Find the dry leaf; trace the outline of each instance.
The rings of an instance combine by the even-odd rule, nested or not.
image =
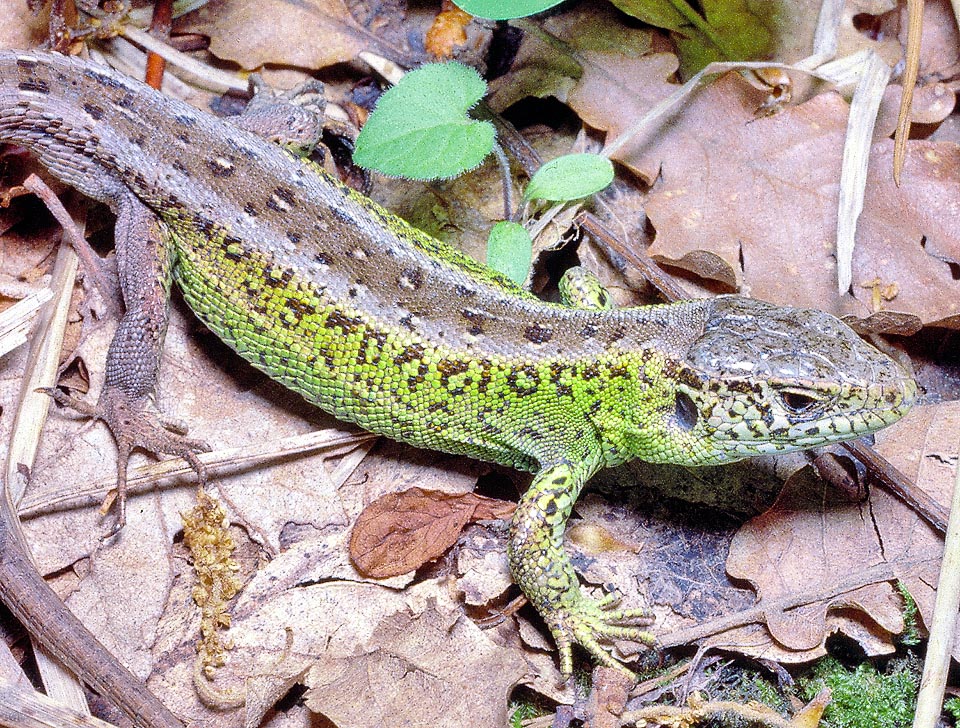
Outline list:
[[[512,516],[516,505],[470,493],[454,494],[412,488],[406,491],[386,495],[370,504],[360,515],[353,529],[350,544],[351,559],[362,573],[374,578],[386,578],[403,574],[415,570],[425,563],[440,557],[456,541],[465,525],[478,520],[505,519]]]
[[[261,0],[257,2],[229,2],[225,0],[214,0],[198,10],[188,14],[177,22],[177,32],[205,34],[210,37],[210,51],[219,58],[234,61],[245,69],[256,69],[265,64],[286,65],[315,69],[354,60],[359,52],[366,50],[400,61],[408,56],[408,50],[390,44],[384,28],[375,33],[357,21],[343,0],[306,0],[295,2],[283,0]]]
[[[786,649],[800,653],[819,649],[826,636],[827,610],[843,608],[865,611],[887,632],[895,634],[902,630],[901,604],[891,585],[886,583],[863,585],[857,578],[863,571],[884,562],[884,552],[875,537],[873,523],[858,504],[852,504],[847,496],[817,478],[811,468],[805,468],[789,478],[783,492],[773,507],[741,528],[731,543],[726,569],[732,578],[750,582],[760,596],[758,605],[764,612],[767,626],[773,638]],[[825,590],[825,598],[795,606],[794,597]]]

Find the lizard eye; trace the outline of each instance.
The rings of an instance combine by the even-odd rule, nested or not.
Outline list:
[[[785,409],[795,414],[801,414],[807,412],[816,407],[819,403],[819,399],[810,395],[793,391],[784,391],[778,395]]]
[[[677,424],[684,430],[692,430],[698,421],[698,411],[696,406],[690,396],[683,392],[677,392],[675,403],[675,416]]]

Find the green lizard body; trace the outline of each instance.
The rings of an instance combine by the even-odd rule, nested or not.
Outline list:
[[[580,490],[596,470],[634,459],[695,465],[729,462],[753,455],[805,448],[866,434],[900,419],[916,396],[913,378],[832,316],[732,296],[631,309],[575,308],[540,301],[502,276],[414,228],[310,165],[303,164],[261,138],[106,69],[50,54],[0,52],[0,139],[29,147],[59,179],[118,210],[118,253],[128,312],[108,359],[107,384],[135,401],[153,391],[163,319],[147,306],[149,348],[133,333],[131,290],[165,296],[171,274],[198,317],[249,362],[323,409],[365,428],[415,445],[492,461],[538,473],[514,518],[509,549],[514,577],[548,623],[560,647],[564,672],[570,670],[570,644],[578,641],[603,662],[613,663],[597,638],[643,635],[624,623],[637,619],[638,612],[612,612],[585,596],[561,545],[565,523]],[[137,248],[120,229],[127,219],[161,252],[131,254],[122,248]],[[151,272],[124,274],[141,263]]]

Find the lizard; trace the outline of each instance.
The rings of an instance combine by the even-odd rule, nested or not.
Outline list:
[[[581,489],[595,472],[633,459],[696,466],[731,462],[756,455],[809,448],[875,432],[901,418],[916,399],[917,386],[909,372],[830,314],[729,296],[619,309],[565,287],[573,305],[546,302],[455,248],[422,232],[317,168],[240,125],[220,120],[105,67],[48,53],[3,51],[0,55],[0,140],[28,148],[51,175],[115,210],[118,269],[126,309],[107,354],[103,390],[93,412],[106,422],[118,443],[118,485],[121,523],[127,457],[132,447],[195,459],[203,444],[166,430],[147,406],[158,376],[169,291],[174,281],[196,316],[245,360],[322,409],[371,431],[414,445],[499,463],[535,474],[511,521],[507,551],[512,577],[546,623],[558,647],[561,673],[571,674],[573,644],[582,646],[600,663],[623,668],[600,642],[615,637],[651,642],[646,611],[619,608],[610,596],[596,599],[583,590],[562,542],[566,523]],[[93,684],[121,704],[133,686]],[[83,653],[63,660],[85,676]]]

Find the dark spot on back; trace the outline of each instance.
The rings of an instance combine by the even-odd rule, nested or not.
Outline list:
[[[398,283],[399,287],[410,290],[418,290],[422,287],[424,280],[424,274],[422,270],[418,268],[407,268],[398,277]]]
[[[407,346],[395,357],[394,362],[398,367],[406,363],[410,363],[421,360],[425,352],[424,348],[421,344],[415,343]]]
[[[225,178],[230,177],[235,173],[235,168],[230,164],[225,165],[216,159],[207,159],[205,162],[207,167],[213,176],[219,178]]]
[[[180,125],[186,127],[191,128],[197,125],[197,120],[195,117],[185,114],[176,114],[174,117],[175,122]]]
[[[126,89],[126,86],[120,81],[112,77],[89,68],[83,70],[83,75],[87,78],[92,80],[103,86],[117,90]]]
[[[35,80],[31,80],[23,81],[18,84],[18,88],[22,91],[30,91],[45,94],[49,94],[49,88],[45,81]]]
[[[97,120],[101,120],[104,115],[104,109],[96,104],[88,103],[84,103],[83,108],[93,119]]]
[[[121,97],[116,100],[116,105],[122,108],[131,108],[135,105],[136,97],[133,93],[129,92],[125,92]]]
[[[467,297],[471,297],[476,295],[476,291],[473,289],[468,287],[461,284],[456,284],[454,287],[454,291],[457,296],[466,298]]]
[[[585,366],[582,371],[581,376],[584,380],[588,380],[596,378],[600,373],[600,368],[596,363],[592,363]]]
[[[550,327],[544,326],[538,323],[534,323],[525,328],[523,334],[526,339],[531,342],[537,344],[547,343],[553,338],[553,331]]]
[[[465,309],[461,311],[461,316],[468,321],[472,325],[468,328],[468,332],[472,335],[479,335],[483,333],[483,326],[487,320],[487,316],[480,312],[469,309]]]
[[[334,309],[326,316],[325,325],[328,328],[340,328],[345,335],[362,327],[363,323],[362,318],[350,316]]]
[[[280,199],[289,205],[293,206],[295,202],[295,195],[291,190],[282,187],[278,187],[274,190],[274,194]]]

